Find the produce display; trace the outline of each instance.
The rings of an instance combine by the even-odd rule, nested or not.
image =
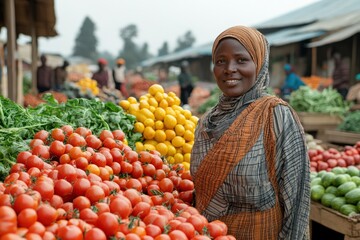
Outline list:
[[[47,131],[43,129],[36,132],[29,143],[29,149],[18,154],[16,160],[4,182],[0,182],[0,239],[30,239],[95,240],[116,239],[139,240],[153,239],[157,240],[206,239],[218,240],[227,239],[235,240],[233,236],[227,235],[227,226],[219,220],[209,222],[191,205],[193,196],[194,184],[188,171],[180,164],[170,165],[163,161],[159,152],[153,150],[136,152],[124,142],[125,135],[122,130],[102,130],[96,135],[88,128],[83,127],[73,128],[69,124]]]
[[[82,98],[70,99],[63,103],[58,103],[51,94],[47,94],[43,96],[46,102],[32,108],[25,108],[4,97],[0,96],[0,181],[7,175],[11,165],[15,162],[17,154],[21,151],[28,150],[28,142],[36,132],[42,129],[49,131],[54,128],[64,125],[70,125],[74,127],[86,127],[96,134],[105,129],[110,130],[120,129],[124,132],[129,145],[133,147],[135,143],[141,138],[141,134],[134,132],[135,116],[125,113],[121,107],[113,103],[109,102],[104,103],[98,99],[86,99]]]
[[[357,144],[353,146],[345,146],[343,151],[340,151],[334,148],[330,148],[325,150],[313,149],[308,149],[308,153],[310,160],[310,166],[312,172],[319,172],[323,170],[330,171],[336,167],[341,167],[356,166],[360,167],[360,142],[357,142]]]
[[[315,201],[321,202],[321,204],[325,206],[333,209],[347,216],[351,216],[360,212],[360,172],[358,168],[354,166],[347,167],[334,167],[331,171],[327,171],[323,170],[318,173],[312,173],[311,188],[311,199]]]
[[[314,139],[314,137],[310,134],[306,133],[305,136],[306,143],[308,150],[317,150],[324,151],[324,148],[318,143],[322,142],[316,139]]]
[[[349,132],[360,133],[360,112],[358,109],[357,111],[349,112],[345,117],[342,122],[338,127],[338,129],[344,131]]]
[[[167,161],[171,164],[176,163],[181,163],[185,166],[185,170],[190,168],[190,156],[194,140],[194,133],[198,118],[192,115],[191,111],[183,109],[180,105],[180,100],[174,92],[165,93],[163,87],[157,83],[150,86],[147,94],[140,96],[139,101],[135,97],[130,97],[126,100],[120,101],[119,105],[130,114],[136,116],[135,131],[142,134],[143,140],[136,142],[136,151],[151,150],[156,150],[166,157]]]
[[[291,93],[289,101],[290,105],[294,108],[295,111],[299,112],[322,113],[334,115],[343,116],[349,111],[351,104],[348,102],[343,100],[341,95],[334,89],[330,87],[326,88],[321,91],[314,89],[309,88],[311,87],[306,86],[302,86],[297,90]]]

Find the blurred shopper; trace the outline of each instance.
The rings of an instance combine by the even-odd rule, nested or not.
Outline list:
[[[194,87],[193,88],[192,78],[188,71],[188,63],[187,61],[183,61],[181,64],[180,69],[180,73],[178,76],[178,80],[180,87],[180,98],[182,106],[188,105],[188,100],[192,92]]]
[[[235,236],[239,240],[276,240],[280,239],[293,240],[302,240],[309,239],[308,231],[310,208],[310,162],[308,157],[303,128],[296,114],[286,102],[265,92],[269,84],[269,45],[265,37],[255,29],[243,26],[235,26],[224,31],[214,41],[212,51],[213,73],[217,84],[222,93],[217,104],[200,118],[195,131],[195,141],[192,149],[190,170],[193,178],[195,190],[195,207],[206,217],[209,222],[219,219],[227,224],[229,233]]]
[[[58,91],[62,90],[65,82],[67,78],[68,75],[67,70],[66,70],[69,65],[69,63],[66,59],[65,61],[64,59],[63,64],[64,65],[56,67],[54,71],[54,76],[55,90]]]
[[[333,88],[337,90],[341,95],[345,100],[349,88],[350,82],[350,73],[349,64],[345,62],[340,53],[336,52],[333,54],[334,62],[334,70],[332,75],[333,81]]]
[[[45,55],[41,55],[40,60],[41,60],[41,64],[37,69],[37,85],[38,93],[40,93],[51,90],[54,86],[54,75],[53,70],[51,67],[47,66],[47,59]]]
[[[98,61],[98,70],[93,74],[92,79],[96,80],[99,88],[108,87],[109,81],[109,73],[107,69],[107,64],[108,64],[107,60],[103,58],[99,58]]]
[[[305,84],[301,79],[295,72],[293,66],[289,64],[285,64],[284,67],[284,69],[286,76],[284,83],[281,89],[281,95],[283,99],[289,99],[291,92],[296,91],[300,86],[304,86]]]
[[[355,75],[356,84],[349,88],[349,90],[346,97],[346,100],[351,101],[357,104],[360,104],[360,73],[359,73]]]
[[[113,77],[115,85],[115,89],[119,90],[124,95],[125,95],[124,91],[125,87],[125,73],[126,69],[125,65],[125,61],[123,58],[119,58],[116,62],[116,65],[112,72]]]

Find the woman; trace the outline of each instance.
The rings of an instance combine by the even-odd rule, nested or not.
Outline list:
[[[310,205],[310,173],[303,129],[297,117],[287,103],[278,98],[266,95],[265,90],[269,82],[268,64],[269,60],[269,46],[265,38],[261,33],[254,29],[242,26],[235,26],[224,31],[214,41],[212,53],[214,66],[213,71],[218,86],[223,93],[218,104],[207,113],[202,116],[196,130],[195,142],[193,146],[191,164],[191,173],[194,180],[196,194],[195,201],[197,209],[210,221],[217,219],[224,221],[229,226],[229,233],[242,240],[247,239],[292,239],[308,239],[308,229]]]

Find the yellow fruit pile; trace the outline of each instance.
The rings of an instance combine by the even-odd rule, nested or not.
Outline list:
[[[95,95],[95,96],[99,94],[99,87],[98,89],[96,80],[91,79],[91,78],[86,77],[81,79],[75,84],[79,86],[82,92],[91,91],[92,94]]]
[[[130,97],[126,100],[122,100],[118,103],[124,110],[136,117],[135,130],[137,132],[142,133],[144,141],[136,143],[136,151],[139,152],[143,150],[157,150],[161,155],[165,156],[169,163],[183,163],[186,169],[189,169],[191,152],[194,141],[194,133],[196,125],[198,121],[198,117],[192,115],[191,111],[184,109],[180,106],[180,100],[174,92],[165,93],[163,87],[158,84],[154,84],[148,88],[147,94],[140,96],[139,101],[134,97]]]

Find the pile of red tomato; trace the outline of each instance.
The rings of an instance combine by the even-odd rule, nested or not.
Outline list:
[[[0,185],[0,240],[33,239],[53,240],[57,239],[66,240],[103,240],[107,239],[142,240],[154,240],[211,239],[222,240],[235,238],[227,233],[227,226],[219,220],[209,222],[191,205],[194,187],[189,171],[185,171],[181,164],[169,165],[165,162],[157,151],[145,151],[137,153],[124,143],[125,134],[120,130],[112,131],[103,130],[99,136],[93,135],[89,129],[81,127],[75,129],[67,125],[49,132],[42,130],[36,133],[30,143],[30,150],[22,152],[17,156],[17,162],[12,168],[8,177]]]
[[[316,150],[312,149],[308,150],[308,154],[310,159],[311,172],[319,172],[323,170],[330,171],[335,167],[342,167],[355,166],[360,169],[360,141],[353,146],[345,146],[343,151],[340,151],[334,148],[330,148],[326,150]]]

